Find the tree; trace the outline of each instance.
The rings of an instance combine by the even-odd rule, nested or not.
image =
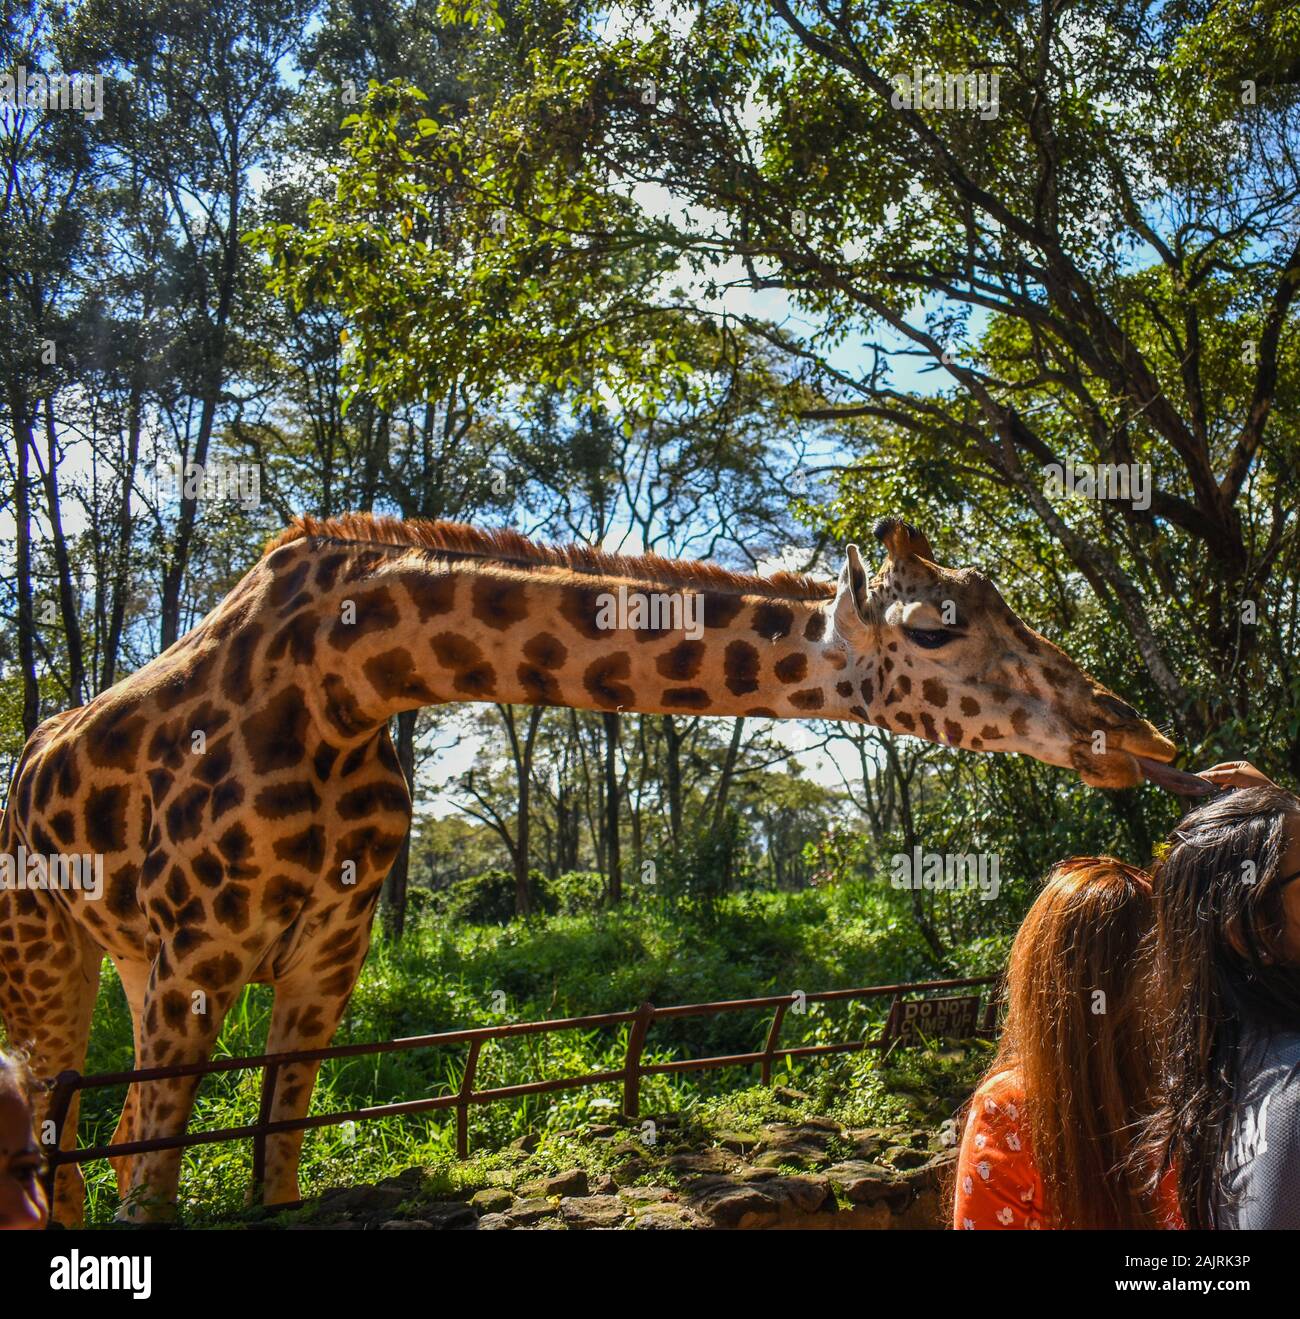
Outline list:
[[[535,76],[450,123],[388,98],[360,116],[349,179],[371,201],[421,212],[428,179],[451,180],[460,200],[453,240],[435,254],[364,229],[344,206],[320,215],[301,252],[314,277],[335,277],[353,240],[374,245],[365,281],[379,301],[363,309],[356,273],[343,277],[373,378],[392,383],[422,345],[495,343],[536,378],[568,380],[578,368],[623,399],[663,397],[688,376],[674,352],[684,319],[764,336],[798,368],[809,419],[855,420],[865,452],[922,475],[943,459],[968,477],[951,505],[903,474],[889,483],[953,521],[981,523],[981,503],[997,501],[1001,548],[1028,545],[1057,572],[1081,580],[1142,665],[1153,697],[1192,741],[1251,711],[1262,679],[1294,708],[1285,650],[1296,640],[1286,604],[1299,570],[1285,486],[1295,473],[1295,295],[1300,245],[1290,219],[1299,196],[1292,19],[1274,2],[1095,10],[1032,2],[988,9],[883,2],[629,4],[612,34],[602,12],[542,1],[511,12],[526,23]],[[1044,471],[1073,461],[1150,470],[1151,499],[1081,504],[1053,496]],[[780,331],[723,293],[782,294],[811,328]],[[1300,770],[1300,726],[1292,720],[1279,753]],[[998,77],[984,107],[951,103]],[[1207,664],[1191,661],[1183,644],[1189,617]],[[923,389],[911,365],[924,360],[945,383]]]

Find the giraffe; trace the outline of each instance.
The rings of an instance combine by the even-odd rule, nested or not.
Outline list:
[[[985,576],[938,566],[925,536],[896,518],[877,525],[885,557],[874,576],[852,544],[837,583],[793,575],[743,576],[712,565],[537,545],[512,532],[353,515],[334,520],[296,519],[210,614],[160,656],[80,708],[53,716],[32,734],[16,769],[0,830],[4,853],[91,853],[103,859],[103,893],[0,885],[0,1009],[10,1042],[28,1047],[40,1076],[83,1066],[102,958],[114,962],[131,1009],[137,1069],[206,1060],[234,997],[250,982],[274,986],[267,1052],[320,1048],[330,1043],[367,953],[375,901],[411,820],[411,799],[387,730],[395,712],[461,700],[556,705],[605,710],[858,721],[977,752],[1018,752],[1076,771],[1089,785],[1129,787],[1176,747],[1014,614]],[[113,1141],[172,1136],[185,1131],[198,1082],[189,1078],[131,1086]],[[116,1160],[122,1217],[149,1220],[173,1213],[181,1156],[169,1150]],[[269,1138],[263,1192],[268,1205],[295,1201],[301,1132]],[[271,1120],[305,1116],[318,1067],[295,1064],[280,1073]],[[82,1216],[82,1177],[69,1165],[57,1177],[55,1217],[72,1224]],[[629,610],[611,626],[611,599],[674,602],[680,613]],[[75,1106],[65,1127],[65,1144],[75,1140]]]

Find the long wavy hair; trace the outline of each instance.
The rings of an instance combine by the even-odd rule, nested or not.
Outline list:
[[[1158,1226],[1152,1196],[1130,1158],[1132,1144],[1149,1110],[1155,1074],[1139,957],[1153,920],[1151,882],[1146,872],[1111,857],[1077,857],[1054,865],[1013,942],[1006,980],[1007,1014],[999,1049],[988,1076],[1014,1068],[1023,1088],[1025,1121],[1053,1227],[1065,1229],[1141,1228]]]
[[[1257,787],[1224,794],[1189,813],[1169,837],[1167,853],[1155,869],[1154,994],[1162,1051],[1159,1097],[1138,1156],[1154,1178],[1175,1167],[1180,1211],[1188,1229],[1213,1229],[1217,1210],[1229,1202],[1224,1180],[1243,1030],[1296,1029],[1300,1021],[1300,968],[1286,962],[1283,887],[1288,824],[1300,824],[1300,800],[1278,788]]]

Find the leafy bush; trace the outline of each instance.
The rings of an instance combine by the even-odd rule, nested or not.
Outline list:
[[[502,869],[493,869],[454,882],[438,896],[439,914],[446,919],[467,924],[503,924],[513,919],[516,913],[515,877],[513,873]],[[530,870],[529,883],[532,910],[547,913],[555,910],[554,903],[547,892],[545,876],[539,870]]]
[[[600,910],[606,903],[606,881],[602,873],[590,871],[571,871],[543,881],[542,890],[545,896],[545,911],[563,915],[575,915]]]

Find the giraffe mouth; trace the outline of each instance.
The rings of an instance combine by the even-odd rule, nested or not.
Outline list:
[[[1113,789],[1136,787],[1145,780],[1169,792],[1183,796],[1204,796],[1214,791],[1213,786],[1203,779],[1152,758],[1125,751],[1111,751],[1101,756],[1087,751],[1075,756],[1074,767],[1085,784],[1095,787]]]
[[[1215,791],[1214,786],[1199,776],[1176,769],[1169,765],[1136,755],[1134,758],[1145,779],[1166,790],[1179,795],[1190,796],[1205,796]]]

